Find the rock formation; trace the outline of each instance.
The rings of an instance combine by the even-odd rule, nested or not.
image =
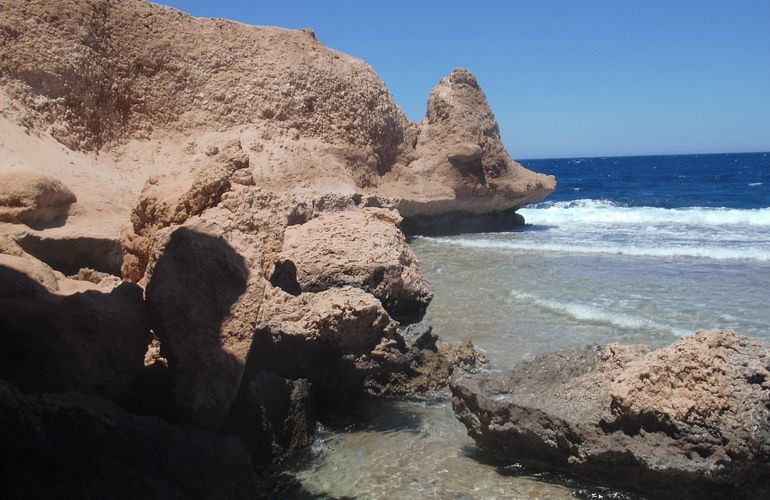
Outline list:
[[[23,172],[0,172],[0,222],[21,223],[30,226],[43,226],[49,223],[66,218],[70,205],[76,201],[75,195],[65,186],[57,180],[38,173]]]
[[[770,345],[734,334],[714,330],[701,332],[647,354],[639,347],[611,345],[603,349],[577,350],[547,354],[529,362],[523,362],[506,375],[460,376],[451,382],[455,412],[482,450],[496,457],[575,474],[594,480],[643,490],[647,493],[680,491],[700,498],[725,494],[727,489],[751,483],[761,484],[770,472]]]
[[[459,352],[469,367],[480,360],[472,346],[443,349],[429,332],[410,343],[398,328],[421,319],[433,295],[400,228],[402,217],[423,217],[418,223],[431,227],[433,217],[496,212],[508,222],[520,222],[512,211],[553,191],[554,178],[528,171],[510,159],[502,144],[495,119],[475,78],[465,70],[456,70],[432,91],[427,118],[420,125],[408,121],[370,65],[322,45],[311,30],[291,30],[192,17],[175,10],[139,0],[65,0],[55,4],[42,0],[0,0],[0,153],[4,162],[0,197],[0,322],[6,338],[1,376],[29,394],[4,392],[10,428],[43,433],[30,449],[30,458],[91,431],[148,467],[200,451],[204,460],[216,460],[231,444],[209,444],[200,429],[241,439],[253,463],[274,462],[312,441],[316,420],[365,394],[407,395],[444,385]],[[152,435],[170,426],[135,414],[155,415],[175,424],[164,446],[177,446],[189,426],[194,445],[145,457],[128,440],[141,431]],[[171,497],[196,487],[200,462],[191,470],[157,466],[159,473],[196,476],[188,482],[169,480]],[[95,410],[91,399],[60,403],[69,391],[115,402],[128,410]],[[245,473],[222,496],[243,496],[251,481]],[[61,435],[29,422],[61,417]],[[115,457],[101,449],[93,458],[112,468]],[[233,468],[244,469],[243,452],[233,447]],[[85,427],[68,431],[78,414]],[[212,475],[226,481],[228,475],[215,468]],[[157,485],[138,485],[155,495]]]
[[[409,323],[420,319],[432,297],[431,286],[420,276],[416,258],[398,227],[401,219],[395,211],[378,208],[366,208],[337,214],[323,214],[303,224],[290,226],[286,229],[283,246],[279,259],[291,261],[296,268],[296,278],[302,291],[318,291],[341,285],[350,285],[359,287],[377,297],[391,316],[400,321]]]
[[[6,138],[0,148],[9,170],[28,169],[63,181],[79,199],[65,226],[36,233],[26,229],[14,229],[51,238],[99,237],[117,239],[148,176],[171,175],[184,182],[231,140],[241,140],[254,183],[271,191],[317,196],[329,193],[377,196],[382,205],[398,209],[404,217],[460,212],[499,212],[539,200],[554,189],[554,178],[530,172],[511,160],[501,143],[498,127],[477,81],[467,70],[456,70],[433,89],[424,122],[410,123],[369,64],[324,46],[310,29],[297,31],[190,17],[173,9],[137,0],[84,2],[68,0],[53,5],[43,0],[3,0],[0,30],[0,131]]]
[[[16,384],[25,391],[38,393],[76,391],[100,396],[119,403],[125,402],[130,396],[136,376],[142,370],[144,354],[150,339],[150,329],[140,287],[130,283],[106,284],[100,289],[101,283],[67,278],[27,254],[17,250],[17,255],[0,254],[0,332],[5,347],[0,355],[0,377]]]

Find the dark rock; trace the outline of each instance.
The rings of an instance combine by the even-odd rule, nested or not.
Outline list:
[[[516,212],[515,208],[502,211],[478,214],[470,213],[454,212],[432,215],[417,215],[404,218],[401,227],[404,233],[408,235],[422,235],[426,236],[445,235],[452,235],[468,233],[493,232],[507,232],[525,226],[524,217]]]
[[[255,463],[264,464],[279,461],[313,442],[315,425],[315,419],[311,397],[311,384],[305,379],[289,380],[270,372],[260,371],[245,381],[240,394],[231,412],[230,420],[226,427],[227,431],[239,435],[250,452]]]
[[[158,418],[131,415],[114,405],[98,398],[75,394],[24,396],[9,384],[0,380],[0,496],[6,499],[58,499],[62,498],[169,499],[183,498],[216,499],[250,499],[258,497],[258,487],[248,454],[237,438],[220,436],[196,429],[175,427]]]
[[[399,328],[398,332],[401,335],[408,346],[418,349],[424,349],[433,351],[437,351],[436,343],[439,337],[433,333],[433,326],[427,319],[420,322],[415,323]]]
[[[94,394],[122,404],[129,395],[136,377],[143,367],[143,360],[150,338],[149,324],[140,287],[125,282],[106,294],[92,290],[65,296],[53,294],[28,275],[0,265],[0,332],[4,346],[0,354],[0,376],[16,384],[25,391],[41,393],[75,391]]]
[[[36,234],[27,234],[18,239],[18,243],[25,251],[66,275],[77,274],[81,268],[90,268],[102,272],[119,276],[123,259],[123,251],[119,241],[111,238],[81,237],[42,237]]]
[[[755,484],[770,476],[770,345],[731,333],[709,330],[681,340],[668,347],[644,354],[643,348],[611,345],[604,349],[573,350],[544,355],[519,365],[506,375],[464,375],[452,379],[453,409],[483,452],[499,459],[577,475],[592,481],[639,489],[649,494],[688,495],[699,498],[723,495],[731,488]]]
[[[210,430],[218,431],[238,391],[244,363],[237,353],[248,350],[251,340],[245,328],[234,332],[227,329],[228,321],[235,322],[240,320],[233,311],[235,302],[246,291],[249,273],[243,259],[221,238],[180,226],[172,232],[161,256],[154,265],[154,272],[145,291],[153,328],[161,343],[161,354],[168,359],[173,378],[176,412],[183,420]],[[259,300],[252,304],[258,310]]]

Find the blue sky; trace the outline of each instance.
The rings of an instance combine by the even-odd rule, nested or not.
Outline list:
[[[248,23],[298,28],[312,26],[321,42],[366,60],[382,77],[407,115],[417,121],[424,116],[428,94],[437,81],[456,67],[467,67],[477,76],[498,119],[506,146],[514,158],[754,151],[770,151],[770,1],[613,0],[441,1],[290,0],[270,1],[222,0],[165,0],[161,2],[202,17],[222,17]]]

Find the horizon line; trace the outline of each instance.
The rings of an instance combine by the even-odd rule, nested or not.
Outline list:
[[[701,156],[749,154],[770,154],[770,150],[765,151],[745,151],[713,152],[683,153],[667,153],[645,154],[620,154],[598,155],[559,156],[539,157],[530,157],[518,159],[514,158],[514,161],[520,162],[534,160],[552,160],[575,159],[617,158],[646,157],[669,156]]]

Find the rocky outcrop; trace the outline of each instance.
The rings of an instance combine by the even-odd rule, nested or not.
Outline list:
[[[606,483],[644,489],[647,493],[659,491],[678,492],[700,498],[724,494],[727,488],[759,484],[770,474],[770,371],[770,345],[738,335],[714,330],[701,332],[661,349],[645,354],[643,348],[614,345],[601,349],[577,350],[544,355],[530,362],[523,362],[506,375],[462,376],[451,383],[455,411],[481,449],[498,458],[559,470]]]
[[[238,439],[224,437],[196,429],[175,427],[156,417],[141,417],[130,414],[114,405],[98,398],[75,394],[32,396],[23,394],[0,379],[0,462],[3,472],[0,487],[4,498],[179,498],[250,499],[259,497],[259,485],[246,450]]]
[[[492,213],[517,208],[541,199],[555,189],[555,178],[531,172],[512,160],[502,144],[498,125],[478,82],[467,69],[456,69],[433,89],[429,98],[427,115],[419,125],[417,137],[410,161],[403,167],[399,165],[388,174],[380,192],[384,196],[390,195],[398,201],[397,205],[403,217],[434,216],[449,213]]]
[[[538,200],[555,189],[554,177],[532,173],[513,161],[504,149],[495,118],[477,81],[467,70],[459,69],[439,82],[431,94],[426,118],[420,124],[410,123],[374,70],[367,63],[324,46],[311,31],[246,25],[219,19],[197,19],[170,8],[138,0],[84,2],[68,0],[53,5],[42,0],[7,0],[0,4],[0,130],[16,148],[0,145],[0,152],[15,169],[27,168],[63,180],[78,196],[78,208],[63,227],[43,231],[48,238],[100,237],[116,239],[148,177],[170,176],[202,196],[175,208],[197,210],[199,202],[218,195],[216,179],[195,179],[197,171],[233,141],[240,141],[248,162],[243,179],[273,192],[307,195],[314,199],[326,194],[376,196],[382,205],[399,210],[402,216],[501,212]],[[150,219],[131,222],[147,227],[175,214],[172,206],[169,212],[145,213]]]
[[[280,259],[292,262],[296,269],[296,278],[302,291],[320,291],[337,286],[348,285],[359,287],[377,297],[391,316],[399,321],[406,323],[421,319],[432,297],[432,290],[428,282],[422,278],[418,270],[416,257],[397,226],[401,220],[396,211],[378,208],[365,208],[338,214],[323,214],[303,224],[290,226],[286,230]]]
[[[445,389],[453,373],[462,372],[477,372],[488,360],[469,340],[460,345],[445,344],[439,341],[430,322],[426,320],[421,322],[409,325],[400,329],[398,339],[383,343],[372,353],[377,362],[366,380],[367,389],[371,394],[401,397],[413,397],[436,392]]]
[[[150,250],[156,232],[173,224],[181,224],[191,217],[199,215],[206,209],[216,206],[221,200],[222,195],[231,188],[231,176],[238,170],[246,168],[250,162],[238,140],[228,144],[191,177],[164,176],[152,177],[146,183],[138,202],[131,215],[132,229],[124,232],[122,243],[126,253],[122,267],[122,275],[133,281],[140,281],[144,275],[148,263]]]
[[[0,222],[21,223],[29,226],[40,227],[50,224],[61,223],[67,216],[70,206],[77,201],[71,190],[58,180],[38,173],[26,171],[14,171],[12,172],[0,172]]]

